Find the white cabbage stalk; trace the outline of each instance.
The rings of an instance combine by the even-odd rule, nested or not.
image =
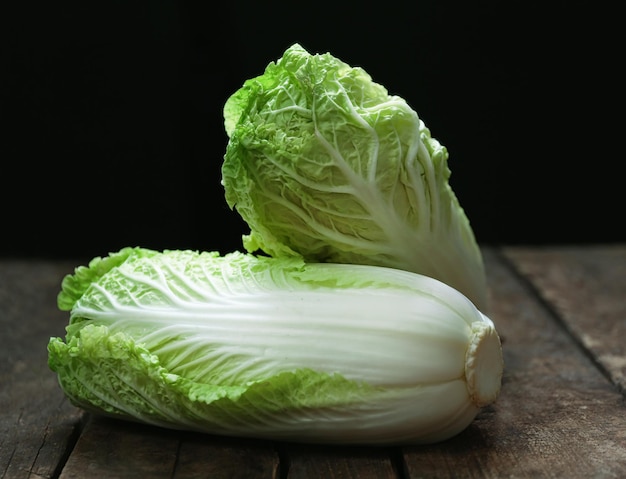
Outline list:
[[[269,64],[262,75],[248,80],[228,98],[224,106],[225,130],[229,137],[222,168],[222,180],[228,205],[236,210],[250,227],[250,234],[244,236],[244,246],[250,252],[262,251],[273,256],[300,255],[310,262],[328,262],[378,265],[407,270],[436,278],[461,291],[483,312],[487,313],[487,290],[483,259],[468,219],[449,183],[448,153],[404,99],[390,94],[361,68],[352,67],[329,54],[311,55],[296,43],[278,61]]]
[[[51,338],[48,347],[50,368],[57,373],[61,387],[74,404],[92,412],[155,425],[224,435],[307,442],[380,445],[430,443],[445,440],[466,428],[483,407],[495,401],[500,389],[503,364],[500,342],[493,323],[462,294],[443,283],[423,275],[377,266],[322,263],[307,264],[298,259],[275,259],[236,252],[223,256],[212,252],[172,251],[159,252],[140,248],[126,248],[105,258],[96,258],[64,279],[58,301],[60,309],[71,311],[66,338]]]

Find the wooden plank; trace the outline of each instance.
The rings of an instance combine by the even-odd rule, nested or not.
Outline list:
[[[105,477],[109,479],[134,479],[138,477],[187,479],[198,478],[214,478],[269,479],[278,477],[279,458],[271,442],[222,437],[171,430],[130,422],[94,416],[90,419],[60,475],[60,479],[82,479],[86,477]]]
[[[62,277],[73,269],[73,264],[59,262],[5,260],[0,263],[0,364],[0,477],[7,478],[37,477],[42,478],[54,477],[76,439],[81,428],[82,413],[66,400],[59,386],[55,375],[47,366],[47,343],[50,336],[63,336],[68,316],[56,308],[56,296],[59,290]]]
[[[367,479],[391,479],[399,477],[392,450],[385,448],[347,447],[316,445],[291,445],[286,446],[284,450],[285,455],[288,459],[288,479],[311,479],[326,478],[330,479],[337,478],[348,479],[352,478]]]
[[[83,426],[81,413],[66,402],[52,372],[47,367],[45,346],[50,335],[62,335],[68,316],[56,309],[56,295],[62,276],[78,263],[21,262],[4,260],[0,265],[0,334],[5,338],[0,353],[0,478],[39,477],[131,477],[284,477],[290,479],[312,477],[622,477],[626,466],[626,404],[616,387],[600,372],[595,362],[575,342],[578,337],[618,385],[621,377],[604,362],[608,353],[623,357],[624,306],[622,302],[624,279],[623,247],[596,248],[590,250],[573,248],[506,248],[502,257],[495,250],[485,250],[493,305],[490,312],[503,339],[506,365],[502,394],[495,405],[485,409],[468,429],[455,438],[440,444],[404,449],[403,464],[392,449],[278,445],[278,450],[272,443],[223,438],[158,429],[147,426],[97,418],[87,423],[74,450],[69,453]],[[532,284],[525,284],[511,267],[510,261]]]
[[[178,454],[178,461],[174,476],[175,479],[197,479],[204,478],[227,479],[276,479],[280,477],[280,467],[279,455],[272,443],[267,441],[220,437],[188,433],[183,435]]]
[[[576,345],[561,323],[511,270],[494,250],[486,249],[485,256],[491,292],[490,317],[494,320],[502,338],[505,366],[502,390],[497,402],[483,411],[469,428],[451,440],[435,445],[405,448],[404,453],[406,478],[432,477],[445,478],[509,477],[513,478],[568,477],[619,478],[626,472],[626,404],[616,389]]]
[[[140,424],[92,417],[86,426],[60,475],[60,479],[82,479],[90,477],[104,477],[111,479],[146,477],[155,479],[172,477],[176,462],[179,439],[176,434],[165,434],[161,430]]]
[[[567,327],[584,348],[588,350],[625,395],[626,392],[626,244],[555,247],[532,248],[512,247],[504,249],[504,253],[538,290],[541,295],[566,323]]]

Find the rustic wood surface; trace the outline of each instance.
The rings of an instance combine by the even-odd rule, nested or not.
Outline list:
[[[68,315],[56,309],[56,298],[62,277],[84,262],[0,259],[0,478],[265,478],[288,479],[327,478],[626,478],[626,245],[595,245],[591,246],[509,247],[484,249],[490,288],[490,317],[494,320],[503,341],[505,364],[502,391],[496,403],[484,409],[466,431],[443,443],[420,447],[376,448],[316,446],[213,436],[170,430],[87,415],[68,403],[47,365],[46,347],[49,337],[63,335]]]

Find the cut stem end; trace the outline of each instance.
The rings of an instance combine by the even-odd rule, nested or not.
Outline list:
[[[485,317],[486,321],[478,321],[471,324],[472,332],[470,342],[466,353],[465,368],[465,374],[468,391],[472,402],[478,407],[485,407],[495,401],[500,391],[504,364],[501,344],[499,336],[492,321]]]

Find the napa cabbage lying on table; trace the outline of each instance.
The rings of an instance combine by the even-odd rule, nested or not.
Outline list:
[[[65,277],[58,299],[60,309],[71,311],[65,339],[50,338],[49,365],[57,374],[61,387],[74,404],[92,412],[172,428],[282,440],[352,444],[409,444],[442,441],[464,430],[482,408],[495,400],[500,389],[503,356],[494,324],[461,293],[437,280],[418,274],[385,267],[346,264],[306,263],[297,258],[271,258],[235,252],[222,256],[213,252],[169,251],[127,248],[103,258],[96,258]]]

